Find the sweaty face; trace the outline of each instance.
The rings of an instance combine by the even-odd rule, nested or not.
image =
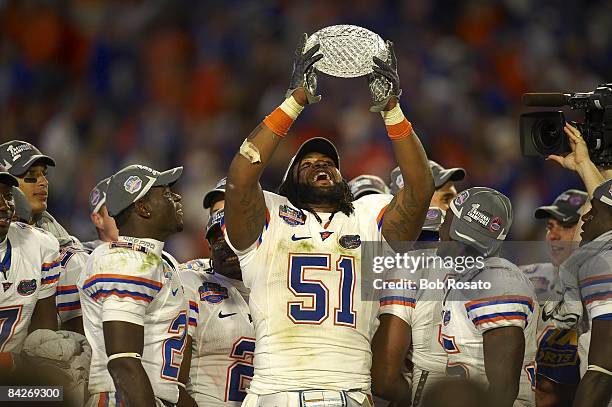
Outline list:
[[[13,195],[11,186],[4,184],[0,184],[0,240],[3,240],[8,232],[12,218],[14,214],[15,207]]]
[[[562,225],[559,221],[553,218],[548,218],[546,226],[546,240],[549,244],[550,254],[552,263],[557,266],[561,264],[572,253],[573,247],[572,241],[577,225],[577,224],[566,226]]]
[[[442,209],[445,211],[449,211],[449,206],[452,200],[457,195],[457,191],[453,183],[447,181],[443,186],[435,190],[430,203],[430,207],[437,207]]]
[[[183,211],[181,202],[182,196],[173,192],[169,186],[160,186],[154,187],[146,194],[149,196],[149,204],[152,210],[151,219],[155,221],[160,230],[172,234],[183,230]]]
[[[47,166],[43,164],[37,164],[30,167],[27,172],[17,177],[19,183],[19,187],[26,197],[30,204],[32,209],[32,215],[35,217],[43,213],[47,209],[48,189],[47,170]]]
[[[301,198],[303,202],[314,204],[331,204],[336,205],[342,198],[344,191],[344,184],[340,172],[336,167],[333,160],[324,154],[314,152],[306,154],[294,169],[299,185]]]
[[[602,234],[612,230],[612,207],[609,206],[601,202],[597,199],[591,199],[591,209],[582,217],[583,223],[581,236],[582,240],[580,244],[581,245],[593,240]]]

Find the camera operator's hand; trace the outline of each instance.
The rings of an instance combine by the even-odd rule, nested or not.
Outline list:
[[[579,130],[567,123],[565,124],[564,131],[568,137],[572,152],[565,156],[553,155],[548,156],[546,160],[553,160],[561,165],[565,168],[578,172],[581,166],[591,163],[588,152],[588,148]]]
[[[596,187],[605,180],[603,176],[589,157],[588,148],[579,131],[568,123],[565,124],[564,131],[568,137],[572,152],[564,156],[552,155],[548,156],[546,160],[551,160],[557,162],[565,168],[569,169],[578,173],[584,183],[589,196],[591,196]]]

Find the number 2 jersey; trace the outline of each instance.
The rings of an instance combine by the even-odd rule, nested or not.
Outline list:
[[[86,268],[77,282],[83,314],[83,323],[86,336],[92,348],[92,357],[89,382],[89,393],[115,392],[115,386],[107,368],[108,359],[104,340],[103,323],[109,321],[120,321],[144,326],[144,345],[141,363],[151,383],[155,397],[174,403],[178,400],[178,376],[184,349],[188,323],[187,302],[179,275],[175,268],[177,264],[163,249],[163,243],[153,239],[141,239],[121,236],[118,241],[104,244],[95,249],[90,256]]]
[[[37,301],[55,295],[57,285],[59,278],[59,244],[56,239],[31,226],[13,221],[10,225],[7,237],[1,246],[2,269],[0,269],[0,352],[20,352],[27,335],[31,320]]]
[[[246,290],[240,281],[234,280],[213,272],[208,259],[197,259],[181,265],[181,276],[192,315],[189,321],[189,332],[192,339],[192,356],[190,374],[190,381],[187,387],[189,393],[200,406],[240,406],[246,395],[246,388],[253,377],[253,366],[252,362],[255,345],[255,335],[247,302],[239,290]]]
[[[266,220],[264,229],[256,242],[248,250],[238,251],[233,248],[240,260],[245,285],[251,289],[249,303],[257,337],[254,362],[255,374],[248,392],[260,395],[278,392],[311,389],[343,390],[354,389],[369,391],[371,359],[370,341],[377,326],[378,296],[365,286],[362,294],[361,267],[361,251],[363,242],[380,242],[382,219],[386,206],[392,199],[391,195],[367,195],[353,202],[354,212],[349,216],[337,211],[329,223],[330,213],[319,213],[322,224],[310,212],[297,210],[285,197],[264,191],[266,207]]]
[[[447,276],[447,288],[449,278],[461,283],[488,282],[492,285],[490,289],[481,289],[457,288],[448,290],[442,307],[442,329],[440,335],[440,342],[448,355],[447,374],[451,376],[458,376],[487,383],[484,359],[483,334],[490,330],[503,327],[519,327],[524,331],[525,349],[520,379],[519,393],[514,406],[535,406],[535,372],[536,336],[539,309],[533,286],[526,276],[513,264],[504,259],[492,257],[485,260],[485,269]]]

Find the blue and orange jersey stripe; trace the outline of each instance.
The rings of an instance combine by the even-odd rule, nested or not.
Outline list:
[[[131,298],[135,300],[143,301],[148,303],[155,299],[151,296],[143,293],[125,290],[113,289],[107,290],[98,290],[90,295],[93,299],[106,298],[104,297],[115,296],[121,298]]]
[[[479,308],[492,305],[515,304],[521,304],[527,306],[532,313],[534,309],[534,307],[532,298],[524,296],[504,295],[506,296],[500,296],[490,297],[479,300],[470,301],[465,304],[465,307],[468,312],[473,310]]]
[[[60,265],[60,259],[57,259],[52,262],[47,263],[43,263],[41,267],[41,271],[48,271],[51,269]]]
[[[72,310],[81,309],[81,306],[80,301],[71,301],[73,302],[58,303],[57,306],[58,311],[67,311]]]
[[[64,295],[78,293],[78,289],[77,289],[76,285],[69,285],[67,286],[58,286],[56,291],[56,295]]]
[[[60,274],[59,273],[57,274],[45,277],[41,279],[41,283],[42,285],[51,284],[56,282],[60,280],[59,279]]]
[[[501,320],[521,320],[526,321],[527,315],[523,312],[518,312],[514,311],[512,312],[502,312],[489,314],[480,316],[472,319],[473,323],[477,326],[484,323],[495,322]]]
[[[189,308],[197,313],[199,313],[199,307],[197,303],[193,301],[189,301]]]
[[[596,301],[602,301],[610,299],[612,299],[612,291],[603,291],[605,292],[600,292],[589,295],[582,298],[583,303],[586,305]]]
[[[383,297],[379,300],[381,306],[390,305],[399,305],[408,306],[414,309],[416,305],[416,301],[414,298],[399,296],[387,296]]]
[[[376,220],[378,229],[379,231],[382,229],[382,225],[384,217],[384,215],[387,209],[387,206],[386,206],[382,208],[377,216]]]
[[[608,283],[612,284],[612,274],[608,274],[606,275],[602,275],[590,277],[580,280],[580,288],[582,289],[584,288],[592,285]]]
[[[126,275],[118,274],[96,274],[85,281],[83,288],[84,289],[88,288],[97,283],[104,282],[114,282],[121,283],[138,285],[147,287],[153,289],[157,291],[161,290],[162,286],[160,282],[153,280],[140,277],[135,277]]]

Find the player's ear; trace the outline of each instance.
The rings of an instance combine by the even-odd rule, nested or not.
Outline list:
[[[135,206],[134,208],[137,215],[144,218],[150,218],[151,216],[152,210],[151,212],[151,207],[147,199],[141,199],[135,202]]]

